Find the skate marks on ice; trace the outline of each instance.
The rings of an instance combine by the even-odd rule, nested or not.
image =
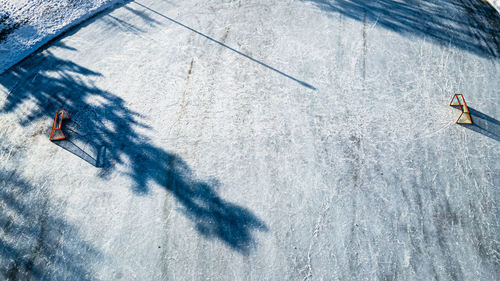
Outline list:
[[[155,14],[195,33],[225,48],[258,64],[279,74],[289,79],[294,81],[307,88],[313,90],[317,90],[314,86],[298,79],[271,66],[246,54],[231,47],[227,45],[223,42],[217,40],[209,36],[178,21],[165,15],[142,4],[136,1],[131,2]]]
[[[250,211],[225,200],[216,193],[217,180],[207,182],[196,179],[192,170],[180,157],[152,144],[149,138],[137,131],[148,130],[148,126],[141,123],[141,115],[127,108],[123,99],[109,92],[96,87],[94,81],[102,75],[65,59],[57,57],[47,50],[35,54],[7,72],[0,76],[0,82],[10,93],[0,105],[0,113],[21,112],[18,123],[24,127],[39,120],[52,120],[54,112],[59,108],[64,108],[70,113],[71,120],[66,127],[69,137],[67,141],[58,143],[59,146],[89,163],[100,168],[97,176],[105,178],[115,171],[117,167],[133,180],[133,191],[138,194],[149,193],[149,183],[154,182],[171,192],[182,205],[184,214],[190,219],[199,233],[207,239],[218,239],[232,249],[246,256],[256,244],[253,231],[268,231],[267,226]]]
[[[70,224],[58,214],[55,207],[50,202],[50,191],[43,184],[36,186],[31,183],[15,170],[10,171],[0,168],[0,215],[0,279],[5,280],[91,280],[91,272],[92,266],[89,261],[97,262],[100,258],[101,254],[90,245],[83,241],[78,233],[77,227]]]
[[[430,40],[439,45],[455,47],[470,52],[479,56],[494,59],[500,57],[500,16],[495,9],[482,1],[464,0],[438,1],[409,1],[379,0],[375,1],[363,0],[359,1],[351,0],[302,0],[306,2],[311,2],[322,10],[329,12],[339,13],[349,18],[362,22],[367,21],[405,36],[415,36]]]

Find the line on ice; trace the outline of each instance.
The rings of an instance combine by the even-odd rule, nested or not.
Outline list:
[[[302,85],[303,86],[313,90],[318,90],[313,86],[303,81],[297,79],[271,66],[266,64],[235,49],[211,37],[200,32],[173,19],[154,10],[138,2],[134,1],[134,3],[166,19],[187,29],[201,36],[234,52],[252,61],[261,65],[282,75]]]

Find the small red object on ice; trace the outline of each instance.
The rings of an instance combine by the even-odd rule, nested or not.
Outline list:
[[[49,138],[52,141],[65,139],[66,137],[63,132],[61,128],[62,128],[62,121],[66,119],[71,119],[65,109],[58,109],[54,118],[52,127],[51,132]]]
[[[456,123],[463,124],[472,124],[472,121],[469,109],[462,94],[455,94],[453,97],[451,103],[450,101],[450,106],[457,106],[461,108],[462,113],[457,120]]]

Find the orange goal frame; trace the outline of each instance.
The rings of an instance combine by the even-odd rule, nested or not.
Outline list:
[[[463,124],[472,124],[472,121],[468,107],[462,94],[455,94],[452,99],[450,103],[450,106],[459,106],[462,112],[458,119],[457,119],[456,123]]]
[[[66,110],[61,108],[56,111],[55,117],[54,117],[50,135],[49,140],[53,141],[57,140],[61,140],[66,138],[62,130],[62,121],[66,119],[71,119],[66,111]],[[59,133],[61,134],[55,134],[57,133],[55,132]]]

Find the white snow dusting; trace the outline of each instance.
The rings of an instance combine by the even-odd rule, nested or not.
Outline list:
[[[498,10],[500,14],[500,0],[487,0],[492,6],[496,8],[497,12]]]
[[[78,0],[0,0],[0,73],[1,73],[27,56],[53,38],[71,27],[87,19],[93,15],[117,3],[122,2],[122,0],[88,0],[84,1]]]

